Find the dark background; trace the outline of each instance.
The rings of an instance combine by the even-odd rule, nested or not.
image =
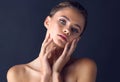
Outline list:
[[[44,1],[38,0],[0,0],[0,82],[6,82],[6,75],[7,71],[10,67],[15,65],[18,64],[26,63],[33,60],[34,59],[38,56],[41,44],[42,44],[46,30],[43,25],[43,23],[45,18],[48,14],[50,10],[54,5],[60,1],[64,1],[62,0],[42,0]],[[72,56],[77,57],[88,57],[92,59],[97,63],[98,70],[97,77],[97,81],[95,82],[120,82],[119,78],[120,70],[120,63],[119,65],[120,59],[120,51],[119,45],[120,39],[120,33],[119,35],[120,27],[120,15],[120,7],[119,5],[120,1],[118,0],[79,0],[82,5],[88,10],[89,17],[88,18],[88,25],[86,30],[80,42],[74,55]]]

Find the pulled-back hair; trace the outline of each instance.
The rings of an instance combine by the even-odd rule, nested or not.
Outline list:
[[[62,9],[67,7],[71,8],[75,8],[77,10],[83,15],[85,19],[85,23],[83,31],[81,34],[82,35],[87,25],[87,18],[88,14],[87,11],[79,2],[75,1],[68,0],[63,2],[62,2],[57,5],[51,9],[49,16],[51,17],[58,11]]]

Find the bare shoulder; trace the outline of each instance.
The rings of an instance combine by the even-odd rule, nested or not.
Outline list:
[[[7,78],[8,82],[21,82],[21,78],[22,78],[25,71],[25,65],[16,65],[12,67],[8,70],[7,74]],[[19,75],[19,76],[18,77],[18,75]]]
[[[74,66],[76,67],[75,71],[78,82],[95,82],[96,78],[97,69],[97,65],[96,65],[95,61],[91,60],[93,59],[87,58],[80,58],[82,59],[77,59],[79,60],[75,61],[75,65]]]
[[[89,58],[80,58],[82,59],[77,59],[75,63],[77,67],[83,69],[81,68],[91,69],[89,68],[93,69],[96,69],[97,67],[96,63],[94,63],[96,62]]]
[[[86,68],[90,69],[88,68],[97,69],[97,65],[96,65],[95,61],[91,60],[93,59],[87,58],[81,58],[79,59],[73,58],[68,62],[67,67],[76,67],[74,68],[79,69],[80,67],[80,69],[84,68],[88,69]]]
[[[95,82],[96,78],[97,69],[97,65],[96,65],[95,61],[91,60],[93,59],[85,58],[81,58],[79,59],[74,59],[70,60],[70,61],[67,65],[66,70],[65,70],[66,76],[72,76],[69,78],[73,78],[75,80],[73,81],[82,82]],[[66,73],[67,70],[69,72]]]

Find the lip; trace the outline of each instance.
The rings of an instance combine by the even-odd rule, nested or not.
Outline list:
[[[67,37],[64,35],[58,34],[58,36],[59,36],[64,40],[67,42]]]

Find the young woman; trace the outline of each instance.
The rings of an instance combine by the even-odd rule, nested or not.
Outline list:
[[[10,68],[7,74],[7,78],[8,82],[95,82],[97,69],[95,62],[90,59],[86,58],[75,59],[71,58],[71,56],[76,47],[79,40],[80,40],[81,36],[85,29],[87,22],[87,13],[85,9],[80,5],[80,3],[73,1],[66,1],[60,3],[52,9],[49,16],[47,16],[44,22],[44,25],[47,29],[45,40],[43,41],[39,55],[36,59],[26,64],[17,65]]]

